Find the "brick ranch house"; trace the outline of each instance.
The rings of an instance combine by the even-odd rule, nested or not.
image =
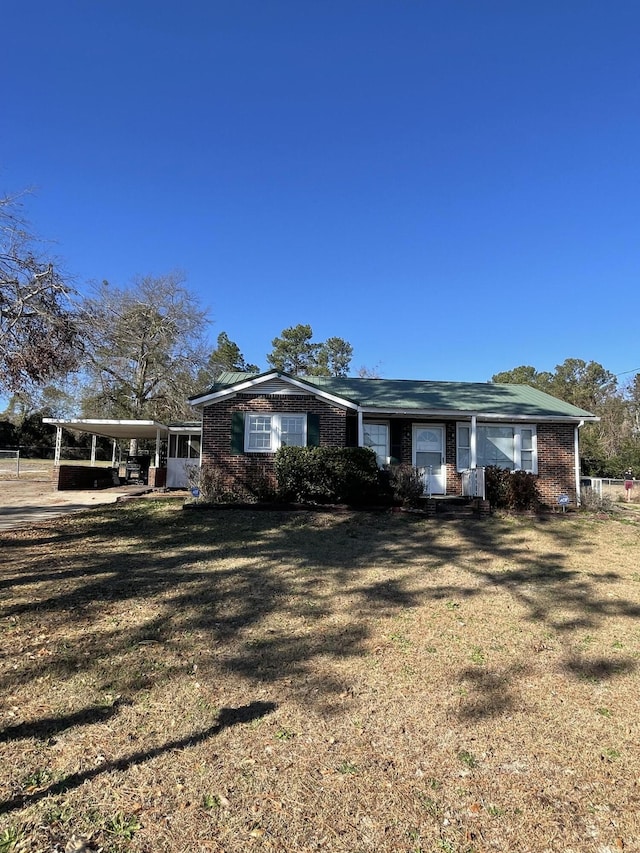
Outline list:
[[[374,450],[380,463],[407,463],[422,470],[428,493],[441,496],[471,494],[469,483],[477,484],[475,473],[490,465],[534,473],[543,501],[554,506],[563,495],[575,506],[580,496],[579,430],[584,422],[598,420],[594,415],[526,385],[297,376],[271,370],[261,374],[223,373],[209,390],[190,399],[191,405],[202,412],[201,464],[213,464],[228,484],[244,490],[261,479],[274,483],[274,453],[283,445],[367,446]]]

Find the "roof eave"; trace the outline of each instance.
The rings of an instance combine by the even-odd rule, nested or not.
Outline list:
[[[509,413],[485,412],[466,410],[434,409],[403,408],[393,407],[375,407],[363,405],[358,408],[365,415],[380,415],[410,417],[423,417],[447,419],[470,419],[475,416],[478,420],[491,420],[509,422],[566,422],[570,423],[597,422],[601,418],[591,415],[570,415],[529,413],[518,415]]]
[[[323,391],[320,387],[283,372],[271,371],[266,373],[216,392],[207,393],[198,397],[189,398],[190,405],[196,408],[201,408],[207,405],[255,388],[273,379],[281,379],[292,385],[342,408],[357,410],[357,402]]]

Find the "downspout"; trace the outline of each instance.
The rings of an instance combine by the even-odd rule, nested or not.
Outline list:
[[[581,420],[574,429],[574,452],[575,466],[576,488],[576,506],[580,507],[581,503],[580,482],[580,469],[579,446],[579,430],[584,424],[584,420]]]

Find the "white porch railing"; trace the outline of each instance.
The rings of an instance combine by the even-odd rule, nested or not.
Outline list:
[[[428,497],[432,497],[433,484],[432,480],[433,476],[433,468],[431,465],[426,467],[420,467],[416,468],[417,471],[422,480],[423,486],[423,494]]]
[[[484,500],[486,496],[485,491],[485,468],[466,469],[461,473],[462,483],[462,496],[467,497],[475,497]]]

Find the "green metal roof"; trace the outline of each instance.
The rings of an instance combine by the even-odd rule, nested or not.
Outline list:
[[[501,416],[571,419],[594,418],[593,414],[529,386],[516,384],[451,382],[303,376],[295,379],[319,390],[358,405],[365,409],[386,411],[411,410],[458,413],[480,413]],[[274,370],[260,374],[253,374],[228,372],[221,374],[208,393],[215,393],[250,380],[273,374]],[[290,378],[284,373],[278,373],[283,379]]]

